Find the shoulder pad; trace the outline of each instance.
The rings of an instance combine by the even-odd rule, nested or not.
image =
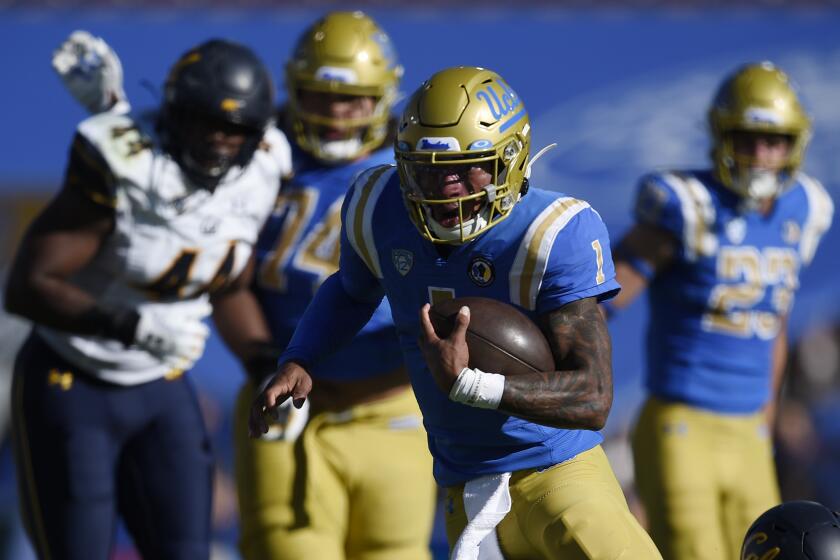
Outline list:
[[[292,152],[291,147],[284,133],[275,126],[272,126],[267,129],[255,154],[254,157],[265,165],[271,166],[278,175],[284,179],[289,179],[292,175]]]
[[[812,260],[822,235],[829,229],[833,220],[834,206],[833,201],[823,185],[817,180],[803,173],[798,173],[796,179],[803,188],[806,196],[808,206],[805,219],[802,228],[802,232],[799,249],[802,260],[805,264],[809,264]]]
[[[396,167],[392,165],[380,165],[360,173],[353,183],[347,198],[344,219],[344,226],[348,240],[356,252],[378,279],[383,277],[374,240],[373,223],[373,215],[378,201],[385,187],[395,175]]]

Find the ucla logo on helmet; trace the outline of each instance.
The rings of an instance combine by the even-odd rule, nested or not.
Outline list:
[[[453,137],[423,137],[418,140],[416,150],[437,151],[461,151],[459,141]]]
[[[392,249],[392,260],[396,270],[400,273],[401,276],[405,276],[409,273],[413,266],[414,256],[411,251],[402,249]]]
[[[388,36],[383,31],[378,31],[372,34],[371,38],[381,49],[383,58],[386,60],[386,64],[388,68],[393,68],[396,64],[397,57],[396,56],[395,50]]]
[[[481,256],[475,256],[470,262],[468,266],[468,275],[473,282],[480,287],[485,287],[491,285],[495,278],[495,272],[494,267],[491,261],[485,257]]]
[[[525,115],[525,110],[521,106],[521,101],[519,97],[507,84],[500,80],[496,83],[502,91],[498,91],[490,84],[476,94],[476,98],[483,101],[487,106],[494,118],[498,121],[504,120],[500,128],[500,132],[504,132]]]

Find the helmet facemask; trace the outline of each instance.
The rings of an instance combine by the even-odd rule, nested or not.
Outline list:
[[[251,159],[263,136],[264,130],[222,120],[186,109],[171,108],[164,124],[165,133],[168,139],[168,145],[173,157],[189,180],[198,187],[213,190],[234,166],[245,167]]]
[[[299,88],[290,99],[290,107],[293,118],[292,124],[296,142],[299,146],[319,160],[326,163],[342,163],[356,159],[378,148],[382,143],[387,134],[390,108],[393,102],[392,95],[385,96],[357,95],[327,92]],[[352,116],[331,116],[334,112],[329,109],[329,103],[355,105]],[[309,108],[312,98],[322,98],[329,95],[333,101],[327,101],[327,106],[314,110]]]
[[[423,236],[435,243],[462,244],[474,238],[487,229],[494,226],[507,217],[519,197],[519,190],[513,188],[508,179],[510,167],[522,169],[526,156],[523,152],[523,144],[514,138],[504,149],[480,153],[470,152],[454,154],[450,152],[414,152],[410,154],[397,154],[397,162],[404,196],[411,218]]]

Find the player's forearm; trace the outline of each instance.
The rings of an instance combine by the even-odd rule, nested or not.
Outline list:
[[[612,388],[611,373],[607,371],[573,370],[523,375],[506,378],[504,391],[499,409],[509,414],[537,423],[560,428],[598,430],[604,428],[612,402]]]
[[[236,355],[251,378],[258,381],[275,370],[281,349],[276,346],[258,300],[249,288],[241,287],[211,298],[213,306],[213,320],[220,335],[230,350]]]
[[[545,319],[544,329],[548,331],[550,343],[558,365],[558,371],[506,377],[504,391],[499,409],[516,416],[542,424],[569,429],[584,429],[597,430],[604,427],[612,403],[613,391],[611,361],[611,344],[607,328],[595,302],[592,298],[568,304],[560,311],[549,314]]]
[[[337,272],[328,278],[321,286],[301,319],[289,344],[280,358],[280,362],[293,361],[309,366],[325,356],[331,354],[351,341],[355,336],[368,322],[379,305],[381,298],[364,301],[355,298],[345,289],[340,276],[341,272]]]
[[[5,306],[8,311],[26,318],[36,323],[59,330],[77,334],[102,336],[116,339],[128,344],[132,341],[139,316],[133,309],[109,307],[98,304],[92,295],[61,278],[43,274],[24,274],[13,271],[10,276],[5,295]]]
[[[772,351],[771,370],[771,385],[769,399],[765,409],[768,423],[772,430],[775,420],[775,416],[779,401],[781,388],[787,363],[788,350],[787,317],[781,319],[782,326],[778,335],[774,342]]]

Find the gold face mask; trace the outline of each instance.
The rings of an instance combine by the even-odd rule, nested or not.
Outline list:
[[[505,219],[519,200],[526,175],[530,144],[530,127],[528,114],[519,97],[499,75],[489,70],[473,67],[457,67],[437,73],[420,87],[410,99],[399,122],[395,154],[405,202],[412,220],[423,237],[435,243],[459,244],[470,240]]]
[[[361,12],[331,12],[307,29],[299,40],[292,57],[285,67],[286,86],[293,134],[298,145],[318,159],[327,162],[338,162],[352,160],[381,146],[386,137],[390,111],[396,99],[399,80],[403,73],[388,35],[369,17]],[[315,94],[332,94],[335,98],[368,97],[373,99],[373,109],[363,116],[337,117],[321,112],[307,110],[306,96]],[[336,141],[342,143],[342,149],[335,150]],[[328,129],[333,137],[325,137]]]
[[[743,66],[724,80],[717,92],[708,113],[708,117],[712,138],[712,157],[717,178],[727,187],[746,199],[760,199],[774,196],[792,179],[801,165],[810,135],[811,122],[801,105],[795,90],[786,74],[769,62]],[[770,172],[758,169],[754,160],[736,152],[734,144],[736,134],[756,134],[785,136],[789,142],[786,161],[782,162],[778,169]]]

